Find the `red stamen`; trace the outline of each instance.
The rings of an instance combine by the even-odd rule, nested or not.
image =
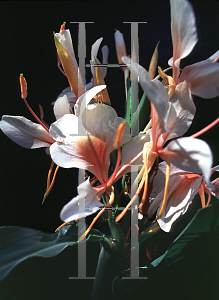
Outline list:
[[[213,127],[218,123],[219,123],[219,116],[217,119],[208,125],[204,128],[198,132],[190,136],[191,137],[195,138],[200,135],[206,132]]]
[[[21,93],[21,97],[24,101],[25,104],[30,112],[40,125],[42,125],[45,130],[49,133],[49,129],[39,118],[33,111],[29,105],[26,99],[27,95],[27,86],[25,78],[24,79],[23,74],[21,74],[19,78],[20,80]]]

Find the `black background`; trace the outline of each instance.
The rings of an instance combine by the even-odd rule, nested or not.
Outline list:
[[[103,37],[102,46],[107,44],[109,48],[109,63],[117,63],[114,39],[114,28],[118,29],[123,32],[127,48],[127,53],[130,54],[130,25],[122,22],[134,21],[143,22],[147,21],[147,24],[139,24],[139,63],[147,69],[155,46],[159,40],[159,64],[163,69],[167,67],[167,61],[172,55],[172,47],[170,29],[170,22],[169,1],[164,0],[145,1],[11,1],[0,2],[1,44],[1,79],[0,83],[1,89],[0,114],[22,115],[34,121],[20,97],[19,74],[23,73],[27,81],[28,87],[28,103],[38,115],[38,103],[42,105],[44,109],[45,121],[49,124],[55,120],[51,104],[62,90],[68,86],[68,82],[58,69],[56,63],[56,52],[53,37],[53,31],[58,33],[61,24],[66,20],[66,28],[70,29],[76,54],[77,54],[77,25],[69,23],[75,21],[95,22],[86,26],[86,38],[87,52],[86,63],[89,63],[91,46],[98,38]],[[22,148],[7,138],[4,134],[0,131],[1,155],[1,196],[0,225],[12,225],[28,227],[49,232],[54,232],[55,228],[61,224],[59,213],[64,204],[77,194],[77,181],[78,173],[77,169],[59,170],[54,188],[42,207],[41,203],[46,186],[46,177],[51,162],[44,149],[31,150]],[[19,266],[12,273],[3,283],[2,289],[8,293],[12,291],[13,299],[60,299],[78,297],[83,300],[86,295],[89,299],[92,280],[76,281],[67,280],[69,276],[77,276],[77,249],[68,249],[54,259],[31,259],[23,263],[24,267]],[[182,66],[197,62],[207,58],[219,49],[219,38],[218,34],[219,22],[219,1],[192,0],[195,11],[199,40],[192,53],[182,61]],[[202,128],[218,117],[219,99],[197,99],[195,101],[197,112],[193,124],[186,135],[189,136]],[[124,115],[124,95],[123,72],[117,68],[108,68],[106,82],[113,107],[117,110],[119,117]],[[209,143],[214,155],[214,165],[219,164],[218,146],[218,126],[200,137]],[[88,246],[88,267],[93,277],[99,249],[97,245]],[[193,291],[188,282],[189,274],[174,277],[176,287],[183,278],[182,285],[188,286],[188,292]],[[26,272],[25,266],[32,264],[32,273]],[[90,70],[86,69],[87,83],[90,79]],[[197,291],[201,282],[194,279]],[[212,249],[212,245],[206,244],[204,248]],[[168,299],[179,299],[174,296],[170,294]],[[184,265],[179,273],[186,272]],[[52,277],[52,265],[56,276]],[[203,277],[210,283],[205,272]],[[156,295],[156,291],[150,291],[151,295]],[[212,272],[215,277],[216,266]],[[195,271],[199,264],[192,267]],[[193,276],[198,276],[199,270]],[[169,286],[167,281],[165,288]],[[186,299],[197,299],[193,297]],[[99,57],[101,61],[101,51]],[[141,289],[140,294],[144,294]]]

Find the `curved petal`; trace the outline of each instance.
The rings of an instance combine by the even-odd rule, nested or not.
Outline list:
[[[60,218],[65,222],[69,222],[78,219],[85,217],[94,213],[99,210],[99,208],[104,205],[102,203],[98,201],[98,199],[103,192],[104,191],[99,191],[95,188],[91,187],[90,183],[89,182],[89,177],[87,180],[79,185],[77,189],[78,191],[78,196],[75,197],[63,207],[60,214]],[[80,201],[81,202],[85,204],[83,204],[85,207],[85,211],[81,211],[81,209],[79,210]]]
[[[55,140],[61,143],[65,138],[73,135],[77,135],[78,133],[78,118],[73,114],[65,114],[64,116],[59,119],[55,122],[51,124],[50,129],[50,133],[54,140]]]
[[[190,83],[186,82],[182,82],[176,86],[175,92],[173,96],[170,100],[171,105],[171,109],[169,111],[167,119],[167,125],[169,129],[170,127],[170,132],[165,134],[168,136],[165,139],[165,141],[181,136],[188,130],[192,123],[196,110],[191,94]]]
[[[195,18],[195,16],[191,5],[188,1],[184,0],[185,1],[179,0],[170,0],[171,16],[171,29],[173,48],[173,77],[176,83],[179,73],[180,59],[184,58],[190,54],[196,44],[198,40]]]
[[[66,114],[70,114],[72,113],[69,102],[67,95],[62,95],[64,96],[60,97],[55,101],[54,106],[54,114],[57,120]]]
[[[179,216],[184,214],[188,209],[189,205],[191,204],[193,199],[197,193],[202,181],[202,177],[189,178],[185,175],[178,175],[180,176],[175,176],[170,179],[168,191],[168,196],[167,204],[165,208],[164,212],[161,218],[157,221],[163,231],[169,232],[173,223]],[[154,201],[154,203],[159,201],[161,199],[161,204],[164,192],[162,191],[157,197]],[[158,216],[160,208],[158,209],[157,214]]]
[[[96,60],[98,63],[99,64],[100,64],[99,60],[97,58],[97,54],[101,43],[103,39],[103,37],[102,37],[97,40],[96,41],[92,46],[91,49],[91,58],[90,63],[91,65],[95,65],[95,58]],[[93,76],[96,76],[94,75],[95,73],[92,66],[91,67],[91,71]]]
[[[100,85],[92,88],[81,96],[78,99],[74,107],[75,115],[79,117],[81,113],[82,113],[85,108],[89,103],[95,95],[105,88],[106,88],[106,85]]]
[[[61,42],[64,47],[69,54],[70,56],[75,58],[75,52],[74,54],[73,44],[70,32],[68,29],[64,29],[66,30],[63,30],[59,33],[55,33],[55,35],[59,42]]]
[[[70,105],[71,108],[73,108],[77,100],[77,99],[76,95],[72,92],[70,86],[66,88],[58,95],[58,96],[56,100],[61,97],[66,96]],[[51,104],[53,105],[56,103],[54,102]]]
[[[141,66],[136,63],[134,63],[131,59],[127,57],[123,57],[122,59],[125,64],[127,64],[128,68],[129,68],[136,78],[139,78],[139,82],[147,97],[152,103],[157,113],[159,118],[158,119],[162,128],[165,128],[165,131],[169,131],[166,125],[166,120],[169,107],[169,98],[168,93],[166,89],[160,81],[156,79],[151,80],[151,78],[148,72]]]
[[[189,137],[185,137],[181,138],[172,141],[168,144],[166,148],[160,150],[159,153],[162,159],[167,160],[174,165],[179,168],[186,171],[202,175],[203,173],[207,186],[212,187],[210,181],[211,169],[212,165],[213,157],[211,150],[207,143],[199,139]]]
[[[85,169],[94,174],[98,178],[101,183],[107,182],[108,178],[108,169],[110,164],[109,153],[106,143],[99,139],[93,136],[76,136],[78,135],[66,138],[60,143],[54,143],[50,148],[50,152],[52,160],[58,165],[64,168],[78,168]]]
[[[86,108],[82,114],[82,121],[83,125],[88,132],[92,135],[100,139],[106,143],[110,153],[114,148],[113,144],[116,131],[120,124],[124,122],[126,123],[122,138],[121,145],[127,142],[131,139],[130,128],[129,124],[123,118],[117,117],[116,111],[110,106],[103,104],[98,103],[96,104],[92,104],[86,107]]]
[[[108,61],[109,49],[107,45],[104,45],[101,50],[102,52],[102,64],[104,65],[108,64]],[[107,73],[107,67],[103,67],[104,66],[100,67],[100,68],[103,78],[105,78]]]
[[[209,59],[202,61],[186,67],[183,70],[179,78],[179,82],[181,82],[185,80],[191,83],[191,92],[195,95],[206,99],[213,98],[219,95],[219,63],[215,62],[213,62],[210,57]],[[215,58],[215,55],[211,56]]]
[[[21,116],[13,116],[3,115],[1,120],[0,123],[0,128],[4,133],[6,135],[13,141],[19,145],[25,148],[31,149],[43,147],[49,147],[54,141],[48,132],[39,124],[37,124]]]
[[[114,34],[115,43],[117,55],[118,63],[120,64],[124,63],[122,61],[122,57],[125,56],[127,56],[125,43],[124,40],[123,34],[118,30],[116,30]]]

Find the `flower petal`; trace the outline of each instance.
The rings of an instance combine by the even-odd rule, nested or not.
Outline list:
[[[51,124],[50,129],[50,133],[54,140],[55,140],[61,143],[66,137],[79,134],[78,133],[78,118],[73,114],[65,114],[64,116],[59,119],[55,122]]]
[[[166,148],[160,150],[159,153],[162,159],[167,160],[174,165],[179,168],[186,171],[202,175],[203,173],[207,186],[212,187],[210,181],[211,169],[212,165],[213,157],[211,150],[207,143],[199,139],[189,137],[185,137],[181,138],[172,141],[168,144]]]
[[[165,141],[181,136],[186,132],[191,125],[192,122],[195,114],[196,108],[193,101],[191,94],[190,84],[187,82],[182,82],[176,86],[175,92],[172,98],[170,99],[171,107],[168,114],[167,123],[168,128],[170,128],[170,132],[168,133],[166,138]]]
[[[127,56],[125,43],[124,40],[123,34],[118,30],[116,30],[114,34],[116,50],[117,54],[118,63],[121,64],[123,63],[121,59],[122,59],[123,56]]]
[[[191,83],[191,92],[195,95],[206,99],[213,98],[219,95],[219,63],[215,62],[211,59],[215,57],[215,55],[213,55],[213,56],[205,60],[191,65],[184,68],[179,78],[179,82],[181,82],[185,80]],[[215,54],[219,54],[217,51]]]
[[[113,144],[116,131],[120,124],[124,122],[126,123],[122,138],[121,145],[127,142],[131,139],[130,128],[129,124],[123,118],[117,117],[116,111],[110,106],[103,104],[98,103],[96,104],[92,104],[86,107],[86,108],[82,114],[82,121],[83,125],[88,132],[94,136],[104,141],[109,149],[109,153],[114,149]]]
[[[98,199],[103,192],[104,191],[99,191],[91,186],[89,182],[89,177],[85,182],[81,183],[78,187],[78,196],[75,197],[63,207],[60,214],[60,218],[65,222],[69,222],[78,219],[85,217],[94,213],[99,210],[99,208],[103,206],[103,204],[102,203],[98,201]],[[85,204],[85,211],[79,211],[79,206],[81,201],[86,203]]]
[[[100,85],[92,88],[81,96],[78,99],[74,107],[75,115],[79,117],[81,113],[82,113],[85,108],[89,103],[95,95],[105,88],[106,88],[106,85]]]
[[[104,45],[101,50],[102,52],[102,64],[104,65],[108,64],[108,61],[109,49],[107,45]],[[104,66],[100,67],[100,68],[103,78],[105,78],[107,73],[107,67],[103,67]]]
[[[175,176],[170,179],[168,191],[168,196],[167,204],[165,208],[164,212],[160,219],[157,221],[163,231],[169,232],[173,223],[179,216],[184,214],[188,209],[189,205],[191,204],[193,199],[197,193],[199,188],[202,181],[202,177],[188,178],[184,175],[178,175],[180,176]],[[162,191],[157,197],[153,203],[161,199],[161,203],[162,201],[164,192]],[[156,214],[159,215],[159,209]]]
[[[166,125],[166,119],[169,106],[168,101],[169,103],[169,98],[168,93],[166,89],[160,81],[156,79],[151,80],[151,78],[148,72],[141,66],[136,63],[134,63],[131,59],[127,57],[123,57],[122,59],[125,64],[127,64],[128,68],[129,68],[136,78],[139,78],[139,82],[147,97],[152,103],[155,108],[159,118],[160,126],[165,127],[165,131],[169,131]]]
[[[72,111],[71,110],[69,102],[67,95],[62,95],[64,96],[60,97],[55,101],[54,106],[54,114],[56,118],[56,120],[60,118],[66,114],[71,114]]]
[[[187,1],[175,0],[170,0],[171,16],[171,29],[173,48],[173,71],[174,75],[173,77],[176,83],[179,74],[180,60],[185,57],[189,55],[198,41],[195,17],[191,4]]]
[[[43,147],[49,147],[54,141],[48,132],[39,124],[37,124],[21,116],[13,116],[3,115],[1,120],[0,123],[0,128],[4,133],[6,135],[13,141],[19,145],[25,148],[31,149]]]

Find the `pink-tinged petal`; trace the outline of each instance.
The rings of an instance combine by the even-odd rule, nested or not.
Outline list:
[[[58,165],[64,168],[78,168],[85,169],[92,173],[99,179],[101,183],[107,182],[108,178],[108,170],[110,163],[109,155],[108,150],[106,143],[99,139],[93,136],[74,136],[63,139],[62,143],[54,143],[50,148],[50,152],[52,160]]]
[[[186,67],[183,70],[179,78],[179,82],[181,82],[185,80],[191,83],[191,92],[195,95],[206,99],[213,98],[219,95],[219,63],[215,62],[210,58],[209,59],[202,61]],[[211,56],[214,58],[215,56],[216,55]]]
[[[116,176],[115,181],[117,180],[123,175],[129,172],[131,172],[131,165],[143,165],[143,149],[144,145],[146,142],[150,142],[151,140],[150,134],[146,133],[148,134],[140,135],[134,137],[122,147],[122,155],[121,164],[119,168],[118,172]]]
[[[175,176],[170,179],[168,190],[168,196],[167,204],[165,208],[164,212],[161,218],[157,221],[163,231],[169,232],[173,223],[179,216],[184,214],[188,209],[189,205],[191,204],[193,199],[197,193],[199,188],[202,181],[202,177],[194,177],[190,178],[185,175],[178,175],[180,176]],[[158,198],[154,200],[154,204],[156,201],[161,203],[163,199],[163,191],[156,197]],[[160,208],[158,209],[157,214],[158,216]]]
[[[54,106],[54,114],[56,118],[56,120],[60,119],[62,117],[66,114],[70,114],[72,113],[68,98],[67,97],[66,95],[62,95],[64,96],[60,97],[55,101]]]
[[[48,132],[39,124],[37,124],[21,116],[12,116],[4,115],[3,117],[2,115],[2,119],[0,122],[0,128],[4,133],[6,135],[13,141],[19,145],[25,148],[31,149],[43,147],[49,147],[54,141]]]
[[[92,88],[81,96],[78,99],[74,107],[75,115],[79,117],[83,110],[89,103],[95,95],[105,88],[106,88],[106,85],[100,85]],[[82,110],[81,108],[82,106]]]
[[[195,17],[192,6],[188,1],[184,0],[185,1],[179,0],[170,0],[171,16],[171,29],[173,48],[173,77],[176,83],[179,73],[180,59],[184,58],[190,54],[196,44],[198,40]]]
[[[137,79],[138,78],[139,78],[139,82],[148,99],[151,101],[157,113],[159,122],[161,127],[166,129],[165,130],[165,131],[169,131],[166,125],[166,120],[169,107],[169,98],[168,93],[166,89],[160,81],[156,79],[151,80],[151,78],[148,72],[141,66],[136,63],[134,63],[131,59],[127,57],[123,57],[122,59],[123,61],[128,67]]]
[[[50,129],[50,133],[54,140],[59,141],[57,142],[62,142],[66,137],[79,134],[78,133],[78,118],[73,114],[65,114],[64,116],[59,119],[55,122],[51,124]]]
[[[185,138],[180,138],[172,141],[168,144],[166,148],[160,150],[159,153],[161,158],[168,161],[177,167],[183,170],[193,173],[199,174],[204,176],[206,183],[209,187],[213,187],[210,182],[211,169],[212,165],[213,157],[211,150],[207,143],[199,139],[188,137],[183,137]]]
[[[165,141],[181,136],[186,132],[191,125],[192,122],[196,111],[196,108],[193,101],[191,94],[190,84],[187,82],[182,82],[176,86],[175,92],[172,98],[170,99],[171,107],[168,114],[167,123],[168,128],[170,128],[170,132],[168,133],[167,131]]]
[[[60,215],[60,217],[64,222],[68,222],[85,217],[94,213],[100,209],[103,205],[102,203],[97,200],[104,191],[91,187],[90,183],[88,178],[87,180],[79,185],[77,189],[78,189],[78,194],[79,195],[74,198],[62,208]],[[84,201],[85,205],[85,211],[79,211],[79,203]]]
[[[92,104],[86,107],[86,108],[82,114],[82,121],[83,125],[88,132],[92,135],[100,139],[106,143],[110,153],[114,148],[113,144],[116,131],[120,124],[126,121],[122,118],[118,117],[116,111],[110,106],[103,104],[98,103],[96,104]],[[121,145],[127,142],[131,139],[130,127],[127,121],[123,134],[122,138]]]

